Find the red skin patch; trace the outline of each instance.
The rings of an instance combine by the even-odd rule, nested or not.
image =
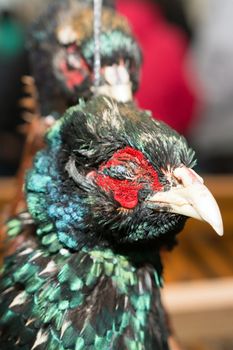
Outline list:
[[[66,60],[60,62],[59,66],[60,72],[64,75],[66,83],[68,88],[73,91],[75,87],[76,86],[81,85],[84,80],[90,73],[89,68],[85,61],[81,56],[80,58],[80,69],[70,69],[67,64]],[[71,46],[66,49],[68,54],[75,52],[76,48],[76,46]]]
[[[149,185],[153,191],[157,191],[162,190],[163,187],[159,180],[158,174],[141,152],[137,150],[130,147],[125,148],[116,152],[105,164],[101,165],[97,173],[93,174],[96,182],[99,186],[107,192],[113,193],[114,198],[123,208],[132,209],[136,207],[138,203],[138,192],[143,188],[145,183]],[[112,167],[116,167],[117,166],[123,166],[129,169],[131,169],[130,173],[133,174],[132,179],[121,180],[104,174],[103,171]],[[132,162],[134,166],[132,169]]]

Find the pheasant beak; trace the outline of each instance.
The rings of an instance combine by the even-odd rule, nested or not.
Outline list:
[[[167,211],[198,219],[199,220],[205,221],[211,225],[218,235],[223,236],[223,224],[221,214],[217,203],[212,194],[204,184],[203,179],[191,169],[184,166],[176,168],[171,175],[176,179],[177,185],[169,190],[164,192],[160,191],[147,198],[147,201],[156,206],[156,210],[163,211]]]
[[[97,94],[102,95],[108,96],[120,102],[125,103],[133,99],[132,90],[132,85],[130,81],[130,77],[127,69],[123,62],[122,63],[104,67],[102,72],[103,76],[103,84],[98,87]]]

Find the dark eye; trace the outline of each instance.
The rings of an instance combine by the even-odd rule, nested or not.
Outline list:
[[[118,179],[121,180],[131,180],[133,179],[133,175],[126,166],[122,165],[117,165],[115,166],[111,166],[110,168],[106,168],[103,170],[103,174],[111,177],[112,178]]]
[[[71,49],[69,48],[76,49],[77,47],[75,41],[74,42],[60,43],[65,49]]]

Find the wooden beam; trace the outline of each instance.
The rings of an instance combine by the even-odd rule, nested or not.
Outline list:
[[[219,279],[182,283],[174,283],[165,287],[162,293],[164,304],[168,311],[170,316],[176,333],[182,342],[187,343],[197,340],[208,339],[227,339],[232,337],[233,313],[233,278],[226,279]]]

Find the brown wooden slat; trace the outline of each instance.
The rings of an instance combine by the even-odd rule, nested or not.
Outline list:
[[[203,273],[202,269],[198,268],[198,267],[194,259],[190,259],[189,254],[187,250],[183,249],[183,244],[182,247],[175,248],[173,252],[169,252],[165,254],[163,259],[165,268],[164,269],[164,276],[165,282],[173,282],[178,280],[181,281],[187,281],[193,279],[198,279],[205,278],[205,274]]]
[[[232,271],[233,269],[233,239],[230,237],[224,237],[221,241],[221,247],[222,253],[227,260],[230,264],[231,267],[232,265]]]
[[[228,236],[219,238],[218,237],[210,236],[203,236],[202,240],[204,240],[211,250],[221,258],[222,262],[223,263],[220,263],[225,265],[225,272],[221,271],[223,272],[225,276],[233,276],[233,234],[232,237]]]
[[[213,277],[229,276],[233,275],[233,272],[231,268],[227,263],[224,256],[221,255],[221,249],[218,248],[222,245],[220,243],[216,248],[216,245],[210,244],[210,241],[203,239],[201,240],[197,240],[195,241],[195,245],[193,245],[194,250],[195,248],[197,262],[201,260],[202,261],[204,267],[204,265],[209,267],[209,271],[213,270]]]
[[[217,198],[232,198],[233,196],[233,175],[215,175],[217,176],[210,175],[206,176],[204,175],[203,177],[206,185],[214,194]]]
[[[188,255],[189,259],[195,263],[197,269],[202,272],[202,278],[213,278],[218,277],[215,270],[213,266],[212,265],[214,264],[209,264],[207,257],[204,253],[203,246],[202,248],[202,243],[200,243],[200,239],[195,239],[197,240],[186,240],[183,244],[183,249],[182,254],[184,254],[184,252]],[[190,280],[195,279],[195,275],[194,277],[190,272]],[[202,249],[199,249],[201,245]]]
[[[165,269],[165,281],[169,282],[190,280],[195,279],[233,276],[233,251],[232,236],[229,234],[222,237],[219,237],[212,232],[205,232],[193,233],[183,232],[179,237],[179,245],[172,252],[165,255],[164,263]],[[188,259],[188,263],[184,262]]]

